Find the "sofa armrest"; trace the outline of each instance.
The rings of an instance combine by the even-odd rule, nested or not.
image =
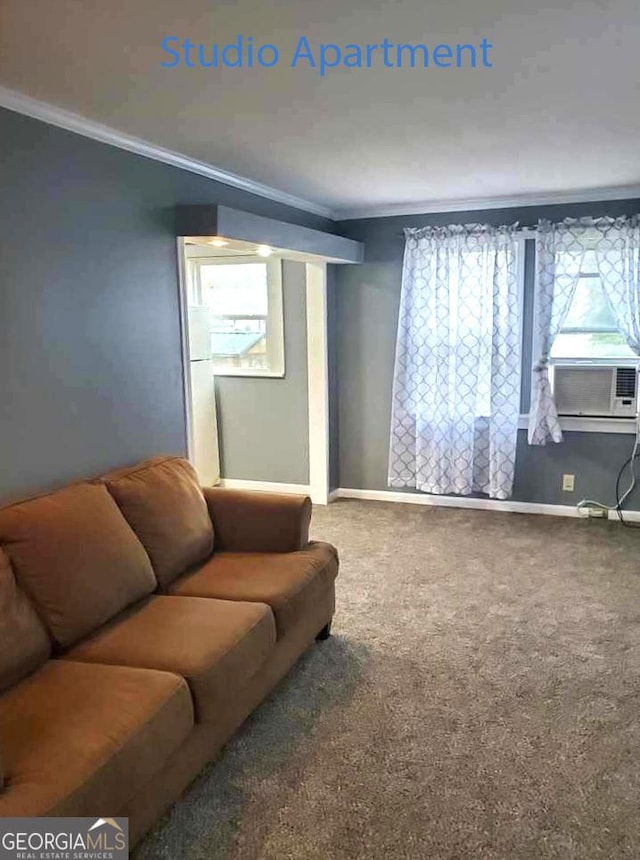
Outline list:
[[[269,552],[291,552],[303,548],[308,542],[309,529],[312,507],[310,497],[301,495],[289,495],[228,489],[214,487],[203,489],[209,512],[214,528],[216,549],[224,551]]]

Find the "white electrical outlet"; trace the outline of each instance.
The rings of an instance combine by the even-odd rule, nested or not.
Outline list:
[[[575,475],[571,474],[563,474],[562,479],[562,491],[569,492],[573,492],[575,488]]]

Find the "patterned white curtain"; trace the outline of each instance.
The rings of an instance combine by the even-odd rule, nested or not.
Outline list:
[[[640,214],[629,218],[603,219],[599,221],[601,237],[596,246],[596,254],[601,281],[606,295],[612,308],[619,330],[626,337],[628,345],[636,354],[640,356]]]
[[[533,367],[532,394],[528,435],[529,445],[539,445],[563,441],[548,373],[550,350],[572,304],[586,251],[595,251],[602,283],[620,329],[635,352],[640,354],[640,221],[636,215],[632,218],[597,218],[565,219],[561,224],[539,221],[536,241],[537,273],[534,322],[534,335],[538,358]]]
[[[585,241],[585,232],[577,226],[579,222],[569,219],[559,224],[553,224],[547,221],[539,221],[536,244],[537,281],[535,295],[534,324],[534,348],[538,357],[533,366],[532,393],[529,419],[528,440],[530,445],[544,445],[549,441],[562,442],[562,435],[548,373],[550,350],[570,308],[578,282],[587,245]]]
[[[388,482],[390,487],[413,487],[428,493],[466,495],[478,491],[503,500],[511,495],[514,476],[520,393],[520,334],[516,226],[496,228],[482,225],[405,229],[405,248],[394,376]]]

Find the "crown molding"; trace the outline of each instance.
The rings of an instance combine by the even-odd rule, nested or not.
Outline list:
[[[128,134],[68,110],[34,98],[0,85],[0,106],[10,110],[98,141],[204,177],[231,187],[316,215],[338,221],[385,217],[478,211],[496,209],[620,200],[640,198],[640,184],[586,189],[563,192],[534,193],[498,197],[434,200],[411,203],[390,204],[332,209],[312,201],[307,200],[250,179]]]
[[[454,212],[464,212],[562,204],[587,203],[640,198],[640,184],[576,190],[576,191],[536,193],[509,196],[452,200],[435,200],[412,203],[357,207],[334,210],[332,216],[334,220],[341,221],[383,217],[435,214]]]
[[[86,137],[187,171],[258,196],[304,211],[327,218],[333,218],[333,213],[329,208],[295,196],[234,173],[229,172],[210,164],[162,147],[140,138],[135,137],[76,113],[39,100],[0,85],[0,107],[16,112]]]

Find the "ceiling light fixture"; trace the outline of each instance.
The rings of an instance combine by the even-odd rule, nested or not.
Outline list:
[[[257,254],[262,257],[269,257],[273,253],[273,249],[267,245],[258,245],[256,249]]]

